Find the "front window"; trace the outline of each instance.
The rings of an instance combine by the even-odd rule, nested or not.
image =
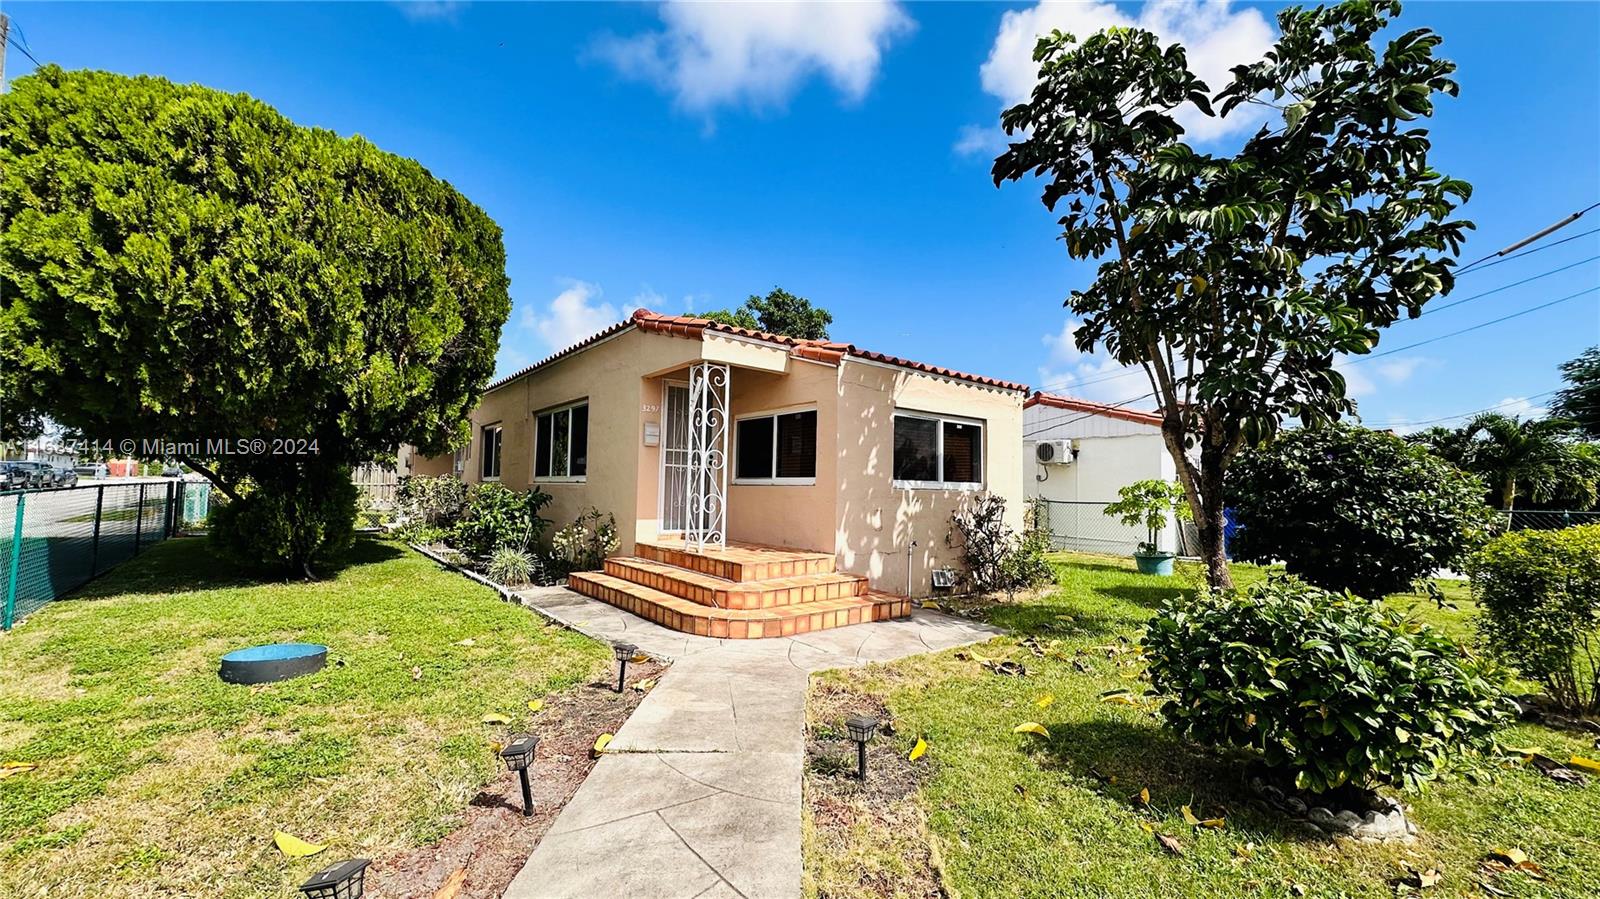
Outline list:
[[[587,467],[588,407],[585,402],[539,413],[536,424],[535,459],[534,473],[537,480],[586,479]]]
[[[769,414],[742,418],[736,423],[734,479],[736,483],[814,484],[816,473],[817,410],[807,410],[797,412]]]
[[[893,478],[897,486],[907,487],[968,488],[981,487],[983,480],[983,427],[981,422],[915,413],[897,413],[894,418]]]
[[[501,475],[501,448],[503,428],[500,424],[485,426],[482,430],[481,447],[482,445],[481,476],[483,480],[499,480]]]

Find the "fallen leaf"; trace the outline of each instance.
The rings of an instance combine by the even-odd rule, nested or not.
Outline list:
[[[1028,792],[1025,786],[1021,784],[1015,784],[1014,787],[1015,792],[1023,799],[1027,799]]]
[[[643,653],[637,653],[628,660],[632,663],[641,663],[648,660],[649,656]]]
[[[1199,826],[1205,828],[1216,829],[1220,829],[1224,828],[1226,823],[1225,818],[1221,817],[1203,819],[1199,821]]]
[[[1049,731],[1042,725],[1036,722],[1029,721],[1018,725],[1014,729],[1013,733],[1030,733],[1049,738]]]
[[[929,610],[940,611],[941,607],[938,603],[926,600],[921,603],[921,608]]]
[[[433,895],[433,899],[455,899],[464,885],[467,873],[465,867],[460,867],[454,871]]]
[[[1002,660],[1000,661],[986,661],[982,663],[984,667],[996,674],[1008,676],[1023,677],[1027,674],[1026,668],[1020,663],[1010,660]]]
[[[1543,751],[1541,747],[1503,747],[1504,751],[1509,754],[1514,754],[1524,756],[1531,756],[1539,754]]]
[[[1512,866],[1519,865],[1529,860],[1529,858],[1524,851],[1516,848],[1510,848],[1508,849],[1496,849],[1489,854],[1490,859],[1498,859]]]
[[[1577,786],[1584,786],[1587,782],[1586,778],[1581,774],[1542,754],[1535,754],[1527,757],[1527,761],[1538,771],[1550,779],[1562,784]]]
[[[1156,833],[1155,838],[1159,845],[1168,852],[1176,856],[1182,856],[1184,853],[1182,846],[1177,839],[1169,835],[1161,833]]]
[[[1443,871],[1440,865],[1436,864],[1426,870],[1415,872],[1416,884],[1419,889],[1427,889],[1438,885],[1443,879]]]
[[[914,761],[922,757],[927,752],[927,745],[924,739],[919,737],[907,756],[909,760]]]
[[[502,741],[496,740],[489,740],[489,745],[492,751],[497,754],[504,749],[505,745]]]
[[[633,684],[633,689],[640,692],[647,692],[656,685],[656,678],[645,678]]]
[[[1574,755],[1571,756],[1568,764],[1594,773],[1600,773],[1600,762],[1584,757]]]
[[[1254,857],[1255,845],[1253,842],[1246,842],[1245,844],[1234,846],[1234,854],[1238,857],[1244,859],[1250,859]]]
[[[510,720],[506,715],[497,712],[485,714],[482,718],[481,723],[491,725],[502,725],[509,724]]]
[[[1301,883],[1295,883],[1290,886],[1292,892],[1297,896],[1304,896],[1308,894],[1309,890],[1305,884]]]
[[[1038,708],[1043,709],[1052,705],[1055,700],[1054,694],[1045,694],[1035,699],[1035,704]]]
[[[475,640],[472,638],[466,638],[455,642],[455,646],[470,647],[475,646]]]
[[[1141,805],[1148,807],[1150,804],[1150,796],[1148,788],[1143,788],[1131,799]]]
[[[542,700],[532,700],[527,703],[528,708],[530,712],[537,712],[542,710],[544,704]]]
[[[1140,829],[1147,833],[1154,834],[1154,825],[1148,821],[1140,820],[1138,823]]]
[[[1181,814],[1185,823],[1192,827],[1198,826],[1201,820],[1195,816],[1192,811],[1190,806],[1186,804],[1181,807]]]
[[[1139,701],[1134,695],[1127,691],[1114,691],[1100,696],[1100,702],[1128,705],[1138,705]]]
[[[38,766],[33,763],[11,761],[0,764],[0,779],[3,779],[30,771],[35,770]]]
[[[597,758],[604,753],[607,747],[612,740],[614,735],[610,733],[602,733],[596,740],[592,748],[592,756]]]
[[[314,844],[279,830],[274,833],[273,841],[285,857],[294,858],[307,857],[322,852],[327,848],[326,844]]]

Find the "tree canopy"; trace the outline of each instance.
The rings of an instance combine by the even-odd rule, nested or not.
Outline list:
[[[1557,416],[1572,421],[1587,439],[1600,441],[1600,345],[1590,348],[1577,357],[1562,364],[1560,370],[1568,386],[1559,392],[1552,406],[1552,412]]]
[[[1040,77],[1028,100],[1003,112],[1002,125],[1016,140],[993,164],[995,184],[1032,175],[1044,180],[1042,203],[1060,216],[1061,237],[1073,259],[1102,259],[1093,283],[1070,294],[1064,304],[1082,320],[1075,342],[1086,353],[1103,347],[1119,362],[1144,368],[1151,392],[1161,408],[1164,436],[1192,508],[1213,586],[1231,583],[1222,549],[1224,474],[1242,448],[1271,436],[1288,416],[1316,426],[1354,411],[1334,362],[1342,354],[1368,354],[1385,327],[1453,287],[1453,259],[1470,224],[1451,217],[1471,187],[1431,168],[1429,131],[1412,123],[1433,113],[1435,94],[1455,95],[1454,64],[1434,56],[1442,38],[1424,27],[1398,35],[1379,51],[1373,41],[1401,10],[1393,0],[1350,0],[1327,8],[1288,8],[1278,15],[1280,36],[1264,60],[1233,68],[1230,82],[1215,90],[1192,73],[1184,49],[1137,28],[1111,28],[1080,40],[1058,31],[1041,39],[1035,51]],[[1201,153],[1186,143],[1173,111],[1188,104],[1222,118],[1268,107],[1270,119],[1235,153]]]
[[[833,317],[827,310],[813,306],[808,299],[793,294],[776,286],[767,296],[751,295],[740,307],[693,314],[703,318],[753,330],[759,330],[805,340],[826,340]]]
[[[484,212],[414,161],[383,152],[363,139],[296,125],[256,98],[161,80],[47,66],[14,82],[0,101],[0,346],[6,425],[43,415],[90,439],[140,441],[136,455],[181,457],[204,470],[236,501],[255,491],[278,491],[283,510],[310,510],[350,465],[382,456],[409,442],[425,453],[443,453],[464,436],[465,422],[493,368],[500,328],[511,310],[500,229]],[[303,567],[329,540],[290,551],[261,552]],[[167,441],[169,453],[142,442]]]
[[[1477,474],[1489,485],[1499,509],[1513,510],[1519,496],[1537,504],[1557,501],[1570,508],[1586,509],[1595,504],[1600,495],[1600,459],[1593,445],[1576,442],[1577,426],[1569,420],[1557,418],[1523,419],[1489,411],[1474,417],[1459,429],[1434,427],[1409,437],[1461,469]]]

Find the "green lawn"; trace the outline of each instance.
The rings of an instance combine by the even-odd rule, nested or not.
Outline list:
[[[1238,759],[1181,742],[1163,730],[1152,708],[1101,702],[1106,690],[1144,690],[1133,642],[1160,601],[1200,582],[1193,568],[1169,579],[1137,575],[1127,560],[1088,556],[1061,556],[1059,589],[1037,599],[996,607],[988,616],[1012,635],[974,649],[984,657],[1006,656],[1027,666],[1026,678],[998,676],[956,651],[827,675],[828,683],[880,697],[896,718],[895,743],[905,752],[919,736],[926,738],[928,766],[917,796],[948,885],[960,897],[1217,897],[1240,896],[1392,897],[1405,866],[1443,865],[1444,881],[1425,896],[1491,896],[1473,881],[1484,855],[1498,848],[1520,848],[1549,875],[1543,882],[1522,874],[1503,875],[1492,884],[1512,896],[1591,897],[1600,892],[1600,786],[1561,787],[1528,770],[1480,766],[1493,780],[1479,785],[1456,775],[1407,800],[1422,834],[1412,846],[1375,846],[1310,839],[1249,808]],[[844,857],[808,828],[807,867],[811,888],[824,897],[882,895],[859,884],[894,882],[881,876],[901,863],[904,835],[875,834],[857,827]],[[1446,588],[1460,609],[1443,611],[1421,596],[1394,597],[1389,602],[1459,636],[1470,636],[1472,605],[1459,582]],[[1592,740],[1535,726],[1516,726],[1503,735],[1509,745],[1543,747],[1550,756],[1593,755]],[[1223,830],[1197,829],[1184,823],[1180,809],[1187,803],[1202,817],[1226,817]],[[1182,842],[1181,858],[1162,851],[1140,821]],[[1026,720],[1048,726],[1048,739],[1012,731]],[[1263,576],[1262,570],[1239,566],[1237,579],[1244,582]],[[1148,788],[1150,811],[1129,800]],[[1035,637],[1043,657],[1021,643]]]
[[[337,574],[317,583],[254,581],[212,556],[201,539],[178,539],[155,546],[70,599],[52,603],[0,641],[0,761],[35,762],[37,770],[0,780],[0,896],[282,896],[326,859],[359,854],[372,857],[437,840],[495,769],[482,716],[494,710],[525,721],[528,701],[597,676],[608,664],[605,648],[576,634],[549,626],[485,589],[393,544],[359,541]],[[330,665],[318,674],[255,688],[223,684],[216,675],[220,654],[242,646],[290,639],[328,644]],[[275,828],[332,846],[322,857],[285,860],[271,843]]]

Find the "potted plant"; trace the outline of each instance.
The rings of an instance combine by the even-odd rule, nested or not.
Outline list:
[[[1103,511],[1108,516],[1118,517],[1125,526],[1136,527],[1142,525],[1146,528],[1147,539],[1139,544],[1134,556],[1139,571],[1145,574],[1172,575],[1175,553],[1161,551],[1158,544],[1159,533],[1167,522],[1169,513],[1179,520],[1188,519],[1191,514],[1180,484],[1156,479],[1146,479],[1127,485],[1119,490],[1119,500],[1107,505]]]

